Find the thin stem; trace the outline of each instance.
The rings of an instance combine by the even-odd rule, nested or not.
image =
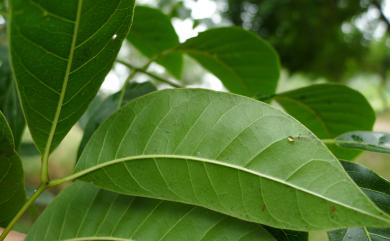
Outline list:
[[[160,82],[167,84],[176,88],[182,88],[183,86],[170,80],[163,78],[155,74],[150,72],[143,68],[139,68],[132,65],[131,64],[121,60],[117,60],[117,62],[121,64],[134,71],[140,72],[147,75]]]
[[[41,184],[34,194],[30,197],[18,212],[1,234],[0,237],[0,241],[6,240],[5,239],[14,226],[25,213],[41,194],[46,190],[47,186],[48,185],[43,185]]]
[[[118,110],[122,106],[123,102],[126,92],[128,86],[131,79],[133,79],[138,72],[138,71],[133,70],[131,74],[127,77],[121,89],[121,90],[118,103],[117,108]]]
[[[321,141],[325,144],[336,144],[336,140],[334,139],[321,139]]]

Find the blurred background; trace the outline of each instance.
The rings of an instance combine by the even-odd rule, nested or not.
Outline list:
[[[171,17],[181,42],[209,28],[220,26],[237,25],[257,33],[272,44],[279,54],[283,68],[278,88],[279,92],[316,83],[331,82],[343,83],[361,92],[369,101],[377,113],[377,122],[374,130],[390,132],[390,0],[158,0],[139,0],[138,4],[154,6],[162,10]],[[60,177],[70,173],[75,162],[78,146],[82,136],[82,128],[77,125],[72,130],[61,145],[52,156],[50,169],[54,177]],[[39,181],[39,158],[31,142],[31,138],[27,130],[23,135],[23,139],[21,148],[23,161],[26,172],[26,181],[31,193]],[[219,80],[207,73],[191,59],[186,58],[183,81],[186,85],[224,90]],[[367,166],[384,177],[390,180],[390,156],[370,153],[364,153],[359,156],[357,161]],[[99,96],[102,98],[119,90],[128,74],[127,69],[119,64],[114,66],[103,85]],[[137,62],[146,62],[146,58],[126,43],[120,53],[121,58]],[[6,46],[6,14],[4,18],[0,18],[1,44]],[[32,220],[40,211],[36,210],[17,229],[27,230]],[[311,241],[327,241],[325,233],[312,233]],[[47,193],[39,201],[43,206],[53,198],[54,193]],[[152,71],[168,75],[160,66],[152,65]],[[0,69],[7,65],[6,57],[2,58]],[[141,75],[137,80],[142,82],[148,79]],[[0,76],[0,84],[5,81],[3,76]],[[6,51],[0,51],[1,56],[6,55]],[[5,9],[1,6],[0,11]]]

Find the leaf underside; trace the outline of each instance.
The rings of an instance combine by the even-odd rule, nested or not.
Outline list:
[[[121,45],[123,39],[127,36],[131,23],[134,4],[134,0],[52,0],[48,1],[36,0],[10,0],[10,49],[14,74],[26,119],[33,138],[39,150],[43,153],[45,149],[54,149],[80,117],[96,94],[106,75],[110,70]]]
[[[390,154],[390,133],[377,132],[361,131],[356,131],[352,132],[344,133],[336,138],[336,144],[343,147],[362,150]]]
[[[92,185],[81,182],[77,182],[62,192],[40,217],[29,232],[26,241],[79,240],[105,240],[128,241],[132,240],[141,241],[214,241],[218,240],[229,241],[276,241],[268,232],[259,225],[245,222],[201,208],[172,202],[122,195],[106,191],[100,190]]]
[[[372,203],[353,182],[345,172],[338,161],[319,140],[302,125],[287,115],[261,102],[245,97],[224,93],[194,89],[190,90],[164,90],[136,99],[110,118],[97,130],[82,154],[76,168],[77,171],[93,168],[98,169],[83,178],[103,188],[126,194],[181,202],[201,206],[245,220],[279,228],[305,231],[368,224],[372,226],[384,226],[389,224],[388,216],[377,208]]]

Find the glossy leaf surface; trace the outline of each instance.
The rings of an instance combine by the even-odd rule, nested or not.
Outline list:
[[[193,58],[209,71],[221,80],[225,87],[231,91],[231,92],[251,97],[258,96],[266,96],[274,93],[276,88],[279,77],[279,62],[277,54],[270,45],[255,34],[236,27],[226,27],[224,28],[211,29],[201,33],[196,37],[190,39],[183,43],[178,50],[184,52]]]
[[[380,132],[358,131],[351,132],[345,133],[339,136],[335,140],[336,144],[342,147],[362,150],[374,152],[377,152],[390,154],[390,134],[388,133]]]
[[[105,240],[128,241],[132,240],[143,241],[214,241],[218,240],[229,241],[276,241],[269,233],[260,226],[242,221],[201,208],[182,204],[158,200],[127,196],[101,190],[90,184],[77,182],[63,192],[47,209],[35,224],[27,237],[26,241],[79,240]]]
[[[365,167],[353,163],[347,162],[342,162],[345,169],[348,173],[353,179],[368,196],[381,208],[388,213],[390,213],[390,182],[379,176]],[[330,241],[386,241],[390,239],[390,228],[385,229],[369,228],[352,228],[333,231],[328,233]]]
[[[102,82],[112,66],[123,40],[128,34],[132,19],[134,0],[52,0],[48,1],[28,0],[10,0],[10,31],[9,35],[12,63],[25,116],[33,138],[38,148],[42,152],[54,149],[84,112],[90,102],[96,94]]]
[[[326,84],[314,85],[284,93],[276,96],[275,100],[291,115],[306,126],[321,139],[332,139],[345,132],[359,130],[371,130],[375,121],[375,113],[365,98],[358,92],[348,87],[342,85]],[[350,160],[360,152],[353,150],[341,148],[333,145],[328,146],[338,158]]]
[[[339,162],[328,150],[309,130],[289,116],[261,102],[242,96],[205,90],[192,90],[177,89],[160,91],[139,98],[131,102],[110,118],[98,129],[81,156],[76,169],[80,171],[90,168],[96,171],[83,178],[109,190],[132,195],[150,197],[198,205],[245,220],[285,229],[312,230],[338,227],[342,226],[368,224],[372,226],[381,226],[389,224],[388,216],[378,209],[372,203],[352,181],[344,171]]]
[[[15,146],[11,130],[4,115],[0,112],[0,226],[6,226],[8,222],[12,219],[24,203],[25,199],[24,181],[22,165],[21,161],[15,150]]]
[[[136,6],[134,17],[134,22],[129,35],[127,38],[138,50],[149,58],[153,58],[167,50],[175,48],[180,44],[179,39],[169,17],[164,14],[160,10],[144,6]],[[174,76],[179,79],[181,77],[183,62],[183,56],[178,52],[165,55],[156,61],[163,66]]]

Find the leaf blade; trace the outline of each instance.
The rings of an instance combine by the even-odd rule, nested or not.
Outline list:
[[[255,34],[236,27],[227,27],[208,30],[199,34],[198,36],[190,39],[183,43],[177,50],[186,54],[198,61],[201,65],[220,79],[226,88],[235,93],[251,97],[260,96],[266,96],[274,94],[279,76],[279,60],[277,55],[271,46]]]
[[[171,19],[158,9],[142,6],[137,6],[135,12],[134,23],[130,32],[127,38],[128,41],[149,58],[154,58],[166,51],[175,48],[180,44],[178,36],[171,22]],[[157,62],[163,66],[175,77],[179,79],[181,78],[183,63],[183,56],[179,53],[171,53],[157,59]]]
[[[358,131],[354,131],[352,132],[348,132],[341,135],[335,138],[335,142],[338,146],[346,148],[350,148],[360,150],[390,154],[390,134],[382,132]]]
[[[116,0],[115,2],[102,0],[96,1],[85,0],[75,1],[57,1],[43,2],[14,0],[9,3],[11,7],[10,28],[10,47],[13,70],[25,116],[35,142],[40,152],[46,155],[56,147],[83,112],[98,90],[105,76],[110,69],[122,42],[130,28],[132,11],[134,3],[132,0]],[[100,18],[95,19],[95,14],[99,14]]]
[[[388,213],[390,213],[390,182],[379,176],[370,170],[364,167],[354,163],[342,161],[342,165],[348,173],[364,192],[381,208]],[[361,227],[359,228],[352,228],[332,231],[328,233],[330,241],[345,241],[349,240],[358,241],[382,241],[390,239],[390,228],[381,229],[373,228]]]
[[[343,133],[356,130],[371,130],[375,121],[375,113],[365,98],[358,92],[350,88],[343,85],[327,84],[320,84],[294,90],[277,95],[275,99],[288,113],[296,118],[322,139],[334,138]],[[359,152],[338,147],[330,144],[329,147],[339,159],[351,159],[357,156]]]
[[[103,124],[93,137],[81,156],[76,169],[87,176],[82,179],[90,181],[103,188],[123,193],[186,203],[201,206],[245,220],[276,227],[303,231],[335,227],[334,219],[345,225],[361,221],[377,223],[374,219],[382,220],[385,224],[387,217],[371,203],[345,173],[338,161],[309,131],[290,117],[260,102],[241,96],[204,90],[165,90],[150,94],[133,101]],[[306,209],[300,209],[304,202],[323,215],[313,215]],[[340,194],[339,189],[348,190],[348,196]],[[281,206],[276,204],[282,199],[289,202]],[[318,183],[313,187],[307,187],[309,181]],[[338,212],[333,211],[332,205],[337,206]],[[323,190],[328,188],[326,195],[322,194]],[[294,141],[290,141],[291,136],[295,137]],[[359,202],[360,208],[354,205]]]
[[[80,182],[76,182],[57,198],[41,216],[28,235],[27,240],[81,240],[92,240],[96,238],[107,240],[159,240],[163,241],[184,240],[193,241],[221,239],[225,237],[232,241],[246,240],[259,241],[277,241],[266,231],[257,225],[241,221],[201,208],[158,200],[126,196],[100,190],[92,185]],[[52,216],[51,222],[50,229],[46,227]]]
[[[0,226],[6,226],[23,205],[26,198],[24,186],[23,171],[21,161],[15,150],[15,146],[11,130],[4,115],[0,111],[0,214]]]

